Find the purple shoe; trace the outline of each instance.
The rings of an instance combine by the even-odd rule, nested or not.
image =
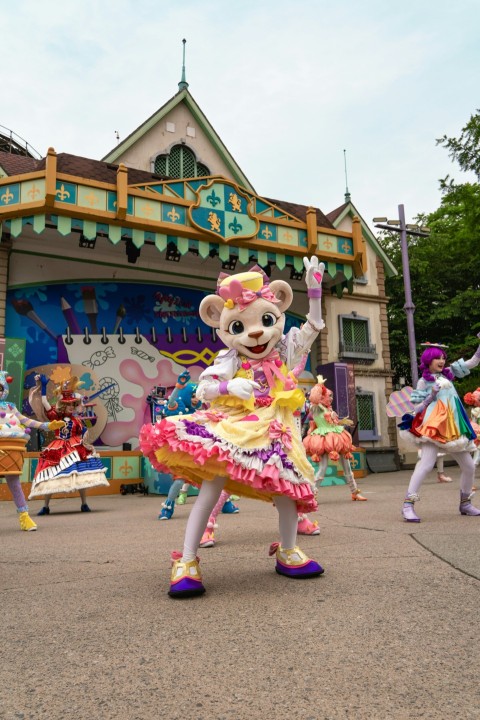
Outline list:
[[[410,522],[420,523],[421,519],[417,516],[414,510],[414,505],[416,501],[420,499],[417,494],[409,494],[405,499],[402,509],[402,515],[405,521]]]
[[[480,516],[480,510],[474,506],[470,502],[472,498],[475,493],[473,491],[469,494],[461,492],[460,497],[460,502],[459,509],[461,514],[471,516]]]
[[[169,588],[168,595],[173,598],[187,598],[201,595],[205,592],[205,588],[202,583],[201,573],[199,567],[199,561],[196,559],[188,562],[184,562],[180,559],[175,559],[172,566],[170,590]]]
[[[290,550],[283,550],[278,543],[273,543],[269,552],[270,555],[276,555],[276,565],[275,569],[277,573],[295,579],[304,579],[318,576],[324,573],[324,569],[315,561],[307,557],[303,551],[297,546]]]

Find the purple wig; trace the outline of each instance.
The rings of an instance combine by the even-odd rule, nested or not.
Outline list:
[[[443,357],[446,361],[447,356],[446,352],[442,348],[436,347],[429,347],[421,354],[419,369],[422,376],[427,382],[433,382],[435,378],[430,371],[429,367],[432,361]],[[445,366],[441,374],[449,380],[452,381],[456,378],[449,367]]]

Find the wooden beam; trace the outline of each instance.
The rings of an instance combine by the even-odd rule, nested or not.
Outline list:
[[[45,181],[46,179],[45,196],[45,205],[48,207],[53,207],[55,201],[56,193],[57,160],[57,156],[55,151],[51,146],[47,153],[46,160]]]

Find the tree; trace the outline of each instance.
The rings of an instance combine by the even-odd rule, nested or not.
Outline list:
[[[476,114],[471,116],[469,122],[465,125],[459,138],[449,138],[445,135],[436,141],[437,145],[442,145],[449,150],[449,154],[452,159],[457,161],[462,171],[473,171],[476,175],[478,180],[480,180],[480,109],[477,109]]]
[[[432,229],[428,237],[409,237],[409,259],[413,302],[416,308],[414,318],[417,344],[426,341],[449,344],[449,358],[470,357],[478,341],[475,335],[480,329],[480,186],[476,183],[457,184],[447,177],[439,181],[442,195],[440,207],[427,217],[419,215],[418,222]],[[411,382],[406,330],[406,321],[403,276],[399,275],[386,280],[386,290],[390,299],[388,310],[391,353],[395,384],[402,377]],[[473,171],[480,177],[480,111],[470,119],[458,139],[444,137],[437,141],[449,150],[450,154],[459,164],[462,171]],[[379,240],[395,266],[402,268],[400,245],[398,235],[385,233]],[[480,371],[476,371],[463,382],[461,391],[471,390],[480,384]]]

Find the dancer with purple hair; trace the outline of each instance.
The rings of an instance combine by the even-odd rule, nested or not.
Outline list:
[[[440,452],[449,452],[460,466],[460,501],[459,510],[462,515],[480,516],[480,510],[471,504],[475,468],[471,453],[475,448],[474,442],[476,435],[453,384],[454,378],[463,378],[480,363],[480,345],[470,360],[460,359],[447,366],[446,346],[441,344],[423,343],[426,348],[421,356],[419,368],[421,376],[410,399],[414,406],[414,415],[405,416],[400,426],[400,436],[421,448],[421,458],[417,463],[409,484],[402,510],[403,517],[408,522],[420,522],[420,518],[415,514],[414,505],[419,499],[419,492],[424,479],[433,468]]]

